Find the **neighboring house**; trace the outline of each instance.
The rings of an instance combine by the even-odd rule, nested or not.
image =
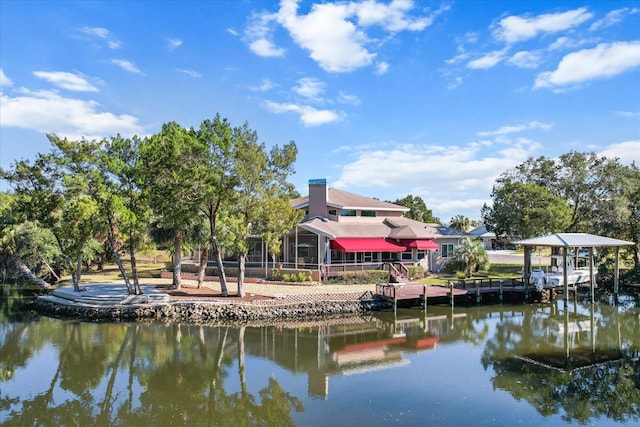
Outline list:
[[[425,271],[439,272],[452,256],[458,246],[469,235],[458,230],[437,224],[428,224],[403,217],[409,208],[328,187],[325,179],[309,180],[309,195],[291,201],[292,206],[305,212],[304,220],[283,238],[283,246],[276,262],[286,269],[305,269],[319,272],[321,277],[328,277],[344,271],[381,269],[390,264],[421,265]],[[257,241],[249,257],[249,262],[273,262],[271,257],[263,252],[264,246]]]
[[[496,249],[497,239],[495,233],[488,231],[486,226],[482,225],[468,232],[473,238],[477,238],[482,239],[485,250],[491,250]]]

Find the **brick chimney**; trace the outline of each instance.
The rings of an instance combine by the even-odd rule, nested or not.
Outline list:
[[[328,214],[327,206],[328,190],[326,179],[309,179],[309,219],[318,216],[326,218]]]

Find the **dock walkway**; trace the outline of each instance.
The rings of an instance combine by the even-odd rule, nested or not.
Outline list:
[[[492,294],[497,296],[501,302],[506,294],[520,294],[526,299],[533,286],[526,286],[520,278],[503,279],[489,278],[482,279],[465,279],[449,281],[448,286],[426,285],[419,283],[400,283],[376,284],[375,297],[395,303],[394,307],[400,302],[411,304],[427,304],[429,299],[436,299],[449,298],[452,305],[456,297],[476,296],[476,302],[481,303],[483,295]]]

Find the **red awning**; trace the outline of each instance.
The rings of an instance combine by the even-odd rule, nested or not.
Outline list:
[[[405,246],[402,246],[382,238],[336,238],[330,242],[330,245],[333,250],[344,252],[401,252],[405,251]]]
[[[402,244],[408,248],[412,249],[425,250],[439,250],[439,245],[432,240],[421,240],[417,239],[415,240],[401,240],[401,244]]]

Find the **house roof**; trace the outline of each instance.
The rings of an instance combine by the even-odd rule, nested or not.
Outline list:
[[[323,235],[331,239],[342,237],[358,237],[362,238],[377,237],[382,237],[394,239],[432,239],[452,237],[467,237],[467,234],[453,228],[435,224],[427,224],[407,218],[401,217],[378,217],[379,221],[353,222],[339,222],[318,218],[314,218],[300,224],[300,227],[312,232]]]
[[[408,212],[410,209],[399,205],[379,200],[332,188],[329,188],[327,192],[327,205],[333,207],[341,209],[379,210],[390,211]],[[291,200],[292,207],[299,209],[308,206],[309,202],[309,196],[307,196]]]
[[[468,234],[478,237],[495,238],[496,234],[488,231],[486,225],[482,225],[469,231]]]
[[[511,243],[527,246],[569,247],[616,247],[632,245],[635,243],[602,236],[585,233],[556,233],[552,234],[511,242]]]

